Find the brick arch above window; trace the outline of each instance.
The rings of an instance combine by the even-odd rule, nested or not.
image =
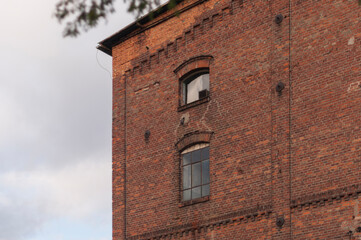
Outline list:
[[[184,62],[174,70],[174,72],[177,76],[179,80],[180,79],[187,73],[197,69],[204,68],[209,68],[210,66],[210,64],[213,59],[214,58],[210,55],[203,55],[199,56],[191,58]]]
[[[213,132],[203,132],[195,131],[197,132],[192,132],[185,135],[176,143],[176,147],[179,152],[180,152],[187,148],[199,143],[209,143],[213,134]]]

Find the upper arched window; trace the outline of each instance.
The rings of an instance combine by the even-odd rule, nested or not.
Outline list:
[[[191,58],[184,62],[178,67],[174,71],[180,81],[180,86],[179,91],[180,95],[179,102],[179,106],[178,110],[180,111],[207,101],[209,100],[210,92],[210,67],[213,57],[209,55],[202,55],[195,57]]]
[[[183,79],[181,83],[182,85],[182,98],[183,104],[188,104],[207,97],[209,96],[209,70],[207,69],[200,69],[190,74]]]

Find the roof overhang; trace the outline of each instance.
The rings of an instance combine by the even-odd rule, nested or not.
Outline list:
[[[171,9],[170,2],[168,2],[160,6],[146,15],[135,21],[114,34],[98,43],[96,48],[111,56],[112,56],[112,48],[118,44],[142,32],[163,22],[193,7],[208,0],[198,0],[193,3],[184,7],[185,8],[175,10],[172,14],[166,15],[162,18],[158,17]],[[176,0],[177,5],[185,0]],[[149,24],[152,20],[156,20],[150,24]]]

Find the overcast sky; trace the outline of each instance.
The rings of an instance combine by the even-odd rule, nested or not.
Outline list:
[[[122,1],[118,0],[116,7],[117,12],[110,17],[107,24],[103,22],[94,29],[76,38],[62,39],[62,28],[52,16],[56,0],[12,0],[3,2],[0,11],[0,28],[1,32],[0,43],[0,163],[0,240],[110,240],[112,235],[111,226],[111,78],[111,58],[95,48],[97,43],[133,21],[134,17],[126,12]]]

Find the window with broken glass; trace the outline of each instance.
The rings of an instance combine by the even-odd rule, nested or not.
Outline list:
[[[183,151],[181,155],[182,181],[182,201],[188,201],[204,197],[209,196],[210,192],[210,180],[209,157],[209,144],[197,144]]]

